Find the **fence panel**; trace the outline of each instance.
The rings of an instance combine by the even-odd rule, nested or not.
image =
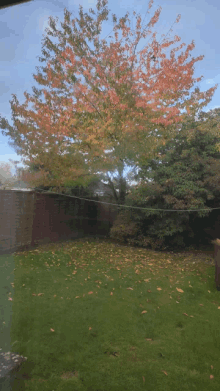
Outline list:
[[[0,193],[0,254],[6,254],[12,252],[16,250],[18,246],[24,243],[30,244],[31,238],[33,207],[34,207],[33,192],[29,192],[6,190],[1,190]]]
[[[114,203],[114,199],[95,196],[91,197],[87,200],[59,195],[52,193],[41,193],[34,191],[10,190],[0,190],[0,254],[11,253],[15,251],[29,248],[38,245],[61,240],[65,240],[89,236],[107,236],[117,214],[117,207],[103,204],[94,201],[110,202]]]

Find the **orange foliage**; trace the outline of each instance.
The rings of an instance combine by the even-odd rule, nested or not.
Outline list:
[[[197,88],[190,98],[186,98],[195,82],[199,82],[202,78],[193,79],[194,65],[197,61],[202,60],[204,56],[193,58],[187,63],[186,62],[195,46],[194,41],[186,47],[186,51],[175,58],[175,53],[184,47],[184,43],[172,50],[168,59],[163,51],[170,46],[181,40],[177,35],[171,42],[164,38],[161,44],[157,42],[155,32],[151,43],[136,54],[136,48],[141,38],[145,38],[151,33],[151,29],[157,22],[161,12],[161,6],[151,19],[148,27],[141,31],[141,16],[137,17],[135,34],[125,25],[128,19],[126,15],[114,26],[115,42],[108,45],[105,40],[98,41],[96,30],[107,16],[104,11],[98,15],[97,22],[93,21],[94,29],[86,23],[88,17],[81,13],[81,31],[76,30],[76,19],[71,21],[74,31],[74,37],[65,38],[67,43],[61,49],[57,49],[55,57],[47,60],[45,76],[40,75],[34,76],[35,80],[50,90],[42,89],[46,102],[42,103],[36,96],[31,97],[26,93],[26,102],[23,106],[18,104],[13,108],[17,115],[22,116],[27,119],[26,124],[20,124],[19,130],[29,141],[29,155],[39,154],[34,161],[45,164],[45,153],[41,153],[45,148],[46,140],[52,146],[53,154],[59,154],[59,150],[54,141],[63,142],[65,137],[71,137],[83,142],[74,146],[75,150],[79,151],[83,148],[90,154],[88,158],[88,166],[95,169],[94,156],[106,156],[99,163],[103,170],[109,168],[109,164],[115,164],[103,151],[113,147],[115,142],[123,142],[125,136],[129,136],[131,141],[137,142],[139,132],[149,132],[153,124],[160,125],[165,128],[183,121],[186,114],[181,114],[181,109],[186,109],[187,114],[192,114],[209,103],[218,85],[203,93]],[[63,168],[63,179],[73,178],[71,167],[64,158],[59,161]],[[100,47],[94,54],[87,45],[85,37]],[[70,14],[66,11],[64,23],[66,28],[70,25]],[[29,102],[34,103],[34,111],[26,109]],[[87,83],[83,83],[76,75],[83,75]],[[65,96],[60,96],[56,88],[65,91]],[[118,40],[118,30],[122,30],[122,38]],[[135,36],[134,42],[129,41],[128,36]],[[76,174],[84,172],[79,165]],[[64,34],[57,34],[64,43]],[[152,7],[153,0],[150,0],[148,10]],[[53,158],[53,170],[61,172],[55,167]],[[32,129],[39,129],[29,133],[31,124]],[[103,0],[102,5],[106,5],[107,1]],[[46,181],[44,172],[41,177]],[[126,37],[126,44],[121,43]],[[179,14],[176,23],[181,18]],[[126,49],[130,54],[125,55]],[[47,161],[48,167],[51,163]],[[76,78],[74,82],[72,76]]]

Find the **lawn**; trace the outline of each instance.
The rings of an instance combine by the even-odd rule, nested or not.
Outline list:
[[[14,254],[14,285],[8,295],[12,300],[13,315],[10,334],[14,351],[28,358],[29,372],[25,381],[25,390],[40,391],[134,391],[219,390],[220,378],[220,331],[219,327],[220,307],[219,295],[214,282],[215,263],[205,264],[204,257],[210,262],[210,256],[205,254],[156,252],[152,250],[121,245],[106,239],[85,239],[45,245],[33,250]]]

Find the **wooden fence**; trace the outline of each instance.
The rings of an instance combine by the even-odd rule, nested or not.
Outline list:
[[[31,248],[37,245],[52,242],[90,236],[107,236],[118,212],[117,207],[100,203],[95,201],[115,202],[109,199],[108,201],[102,197],[97,196],[93,197],[89,197],[89,201],[78,198],[74,198],[63,195],[59,195],[52,193],[40,193],[35,191],[11,190],[0,190],[0,254],[12,253],[18,250]]]
[[[109,204],[115,204],[114,198],[100,196],[75,198],[64,195],[58,195],[54,193],[42,193],[34,191],[14,190],[0,190],[0,255],[14,252],[18,250],[31,248],[41,244],[84,237],[95,236],[107,236],[119,211],[117,207]],[[220,210],[213,210],[208,217],[203,218],[205,225],[204,234],[200,231],[197,236],[201,234],[203,240],[208,234],[209,241],[220,237]],[[193,225],[193,229],[196,234],[199,229],[200,221],[196,220]],[[107,202],[108,204],[101,203],[97,201]],[[90,199],[85,200],[81,198]]]

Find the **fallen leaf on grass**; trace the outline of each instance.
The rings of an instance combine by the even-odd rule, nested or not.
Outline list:
[[[168,376],[168,375],[166,371],[162,371],[164,374]]]
[[[141,314],[146,313],[148,312],[145,310],[141,312]]]
[[[130,287],[128,288],[125,289],[132,290],[133,290],[133,288]]]
[[[51,328],[50,331],[54,332],[55,330]]]
[[[41,296],[45,293],[39,293],[38,296]],[[36,296],[36,294],[34,293],[31,294],[34,296]]]
[[[176,288],[177,291],[183,293],[184,291],[182,289]]]
[[[213,379],[215,377],[212,375],[210,375],[210,379]]]
[[[158,291],[159,289],[159,291],[163,289],[161,288],[157,288]]]
[[[64,374],[60,377],[65,380],[75,376],[76,377],[78,377],[78,372],[65,372],[67,373],[62,373]]]

